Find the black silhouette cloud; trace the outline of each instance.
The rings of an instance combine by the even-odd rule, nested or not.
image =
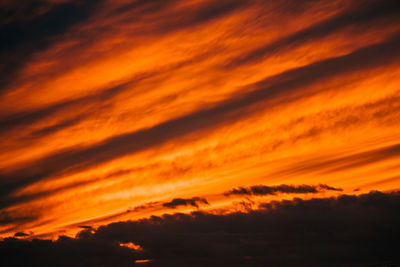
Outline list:
[[[336,188],[325,184],[321,184],[320,183],[319,188],[327,190],[336,191],[343,191],[343,189],[341,188]]]
[[[316,193],[326,190],[339,191],[343,190],[340,188],[335,188],[325,184],[321,184],[317,186],[311,185],[290,185],[283,184],[275,186],[257,185],[249,187],[241,187],[235,188],[225,193],[226,196],[235,195],[275,195],[279,193],[295,194]]]
[[[28,236],[30,235],[23,232],[18,232],[14,234],[14,237],[23,237]]]
[[[60,237],[57,241],[41,240],[26,241],[9,238],[0,242],[0,253],[7,256],[11,266],[94,266],[132,266],[135,260],[151,259],[147,266],[313,266],[364,266],[369,264],[386,265],[400,262],[398,238],[400,234],[398,226],[400,222],[400,191],[389,193],[373,192],[357,196],[353,195],[343,195],[336,198],[316,198],[308,200],[297,199],[261,204],[259,208],[246,213],[214,214],[202,212],[157,216],[142,220],[113,223],[99,228],[95,231],[88,229],[81,231],[76,238]],[[131,242],[140,245],[144,251],[137,251],[118,245]]]
[[[56,241],[35,239],[30,241],[13,238],[6,238],[0,245],[0,252],[4,264],[7,260],[7,266],[58,266],[62,267],[73,266],[134,266],[134,250],[120,246],[115,242],[110,242],[107,240],[94,240],[78,238],[76,239],[62,236]]]
[[[208,205],[209,204],[207,200],[204,198],[197,197],[193,197],[193,198],[186,199],[180,198],[176,198],[169,202],[164,203],[163,206],[166,207],[171,208],[175,208],[179,206],[188,206],[199,207],[199,203],[206,204]]]

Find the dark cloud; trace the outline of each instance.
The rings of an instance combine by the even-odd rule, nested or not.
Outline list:
[[[307,200],[295,199],[261,204],[259,210],[252,210],[247,213],[235,213],[224,215],[211,214],[202,212],[157,216],[142,220],[114,223],[98,228],[95,232],[91,229],[84,230],[74,239],[63,237],[54,242],[43,240],[24,241],[10,238],[0,242],[0,252],[9,260],[10,266],[63,266],[56,263],[78,266],[111,266],[123,266],[133,259],[152,259],[148,266],[369,266],[399,263],[400,259],[398,238],[400,234],[399,224],[400,192],[385,193],[372,192],[364,195],[345,195],[335,198],[318,198]],[[145,251],[139,252],[122,248],[117,244],[130,242],[140,245]]]
[[[400,44],[400,35],[395,35],[384,42],[364,47],[349,54],[316,62],[309,65],[289,70],[251,85],[256,89],[247,94],[225,100],[210,108],[199,110],[187,115],[167,121],[150,128],[115,136],[88,147],[74,147],[58,151],[53,154],[21,166],[14,170],[1,170],[0,177],[1,184],[0,197],[5,197],[15,190],[50,176],[63,174],[91,167],[128,154],[144,150],[166,142],[173,139],[202,130],[211,129],[223,124],[227,124],[249,115],[257,110],[249,109],[250,105],[259,104],[263,101],[290,101],[308,94],[317,93],[306,90],[310,85],[340,76],[350,74],[357,71],[364,71],[387,65],[397,61],[400,56],[400,50],[397,49]],[[262,110],[275,103],[263,103]]]
[[[84,225],[82,225],[78,227],[81,227],[79,228],[88,229],[94,229],[90,226]]]
[[[399,21],[398,16],[400,12],[400,5],[398,1],[394,0],[390,0],[388,1],[364,1],[362,4],[354,5],[350,9],[345,12],[341,12],[334,16],[287,36],[253,50],[230,61],[227,65],[229,67],[236,67],[240,65],[257,62],[262,60],[267,56],[292,47],[298,46],[302,44],[323,38],[345,28],[354,26],[375,27],[380,24],[371,24],[375,19],[382,18],[390,18],[390,16],[395,15],[394,19]],[[389,22],[385,21],[381,23],[387,24]]]
[[[312,193],[316,193],[320,192],[324,190],[329,190],[342,191],[342,189],[333,187],[323,184],[317,186],[311,185],[291,185],[281,184],[283,185],[271,186],[261,185],[257,185],[249,187],[241,187],[235,188],[225,193],[226,196],[233,195],[275,195],[279,193],[296,194]]]
[[[332,191],[343,191],[343,189],[334,187],[324,184],[320,184],[316,186],[312,185],[297,185],[299,186],[282,184],[277,186],[271,186],[259,185],[248,187],[238,187],[224,193],[225,196],[238,195],[248,196],[255,195],[261,196],[264,195],[274,195],[283,193],[296,194],[316,193],[323,192],[327,190]],[[145,203],[145,204],[130,208],[125,211],[116,213],[92,220],[90,220],[69,226],[75,226],[82,227],[82,223],[90,224],[99,223],[112,219],[116,219],[127,213],[133,212],[133,213],[145,210],[161,210],[165,207],[173,209],[177,208],[179,206],[190,206],[199,208],[199,204],[210,205],[206,198],[196,197],[191,198],[175,198],[168,202],[160,202],[158,201]],[[238,202],[239,205],[246,208],[252,207],[254,203],[250,198],[246,197],[246,201]]]
[[[44,266],[63,266],[67,267],[74,266],[80,267],[109,266],[134,266],[134,258],[135,252],[131,249],[119,246],[118,242],[113,242],[97,240],[83,239],[75,239],[62,236],[56,241],[35,239],[31,241],[21,240],[13,238],[7,238],[0,243],[0,253],[2,257],[2,262],[11,267],[22,266],[31,266],[35,267]]]
[[[343,189],[341,188],[336,188],[325,184],[321,184],[320,183],[319,188],[327,190],[336,191],[343,191]]]
[[[151,202],[138,206],[128,209],[126,212],[137,212],[143,210],[154,208],[160,207],[159,206],[160,202],[156,201],[152,202]]]
[[[13,79],[13,74],[25,64],[30,55],[37,51],[45,49],[59,37],[74,25],[87,19],[94,11],[96,6],[100,1],[74,1],[72,2],[62,3],[52,6],[43,14],[34,17],[29,20],[17,21],[13,21],[0,25],[0,38],[2,41],[0,47],[0,58],[1,62],[0,67],[0,88],[4,89],[9,81]],[[26,3],[30,6],[35,6],[36,9],[40,9],[40,4],[46,5],[42,1],[35,4],[29,1]]]
[[[14,234],[14,237],[25,237],[30,235],[23,232],[18,232]]]
[[[210,265],[215,266],[277,266],[281,265],[328,266],[363,264],[400,260],[398,253],[399,245],[397,241],[400,231],[397,226],[400,221],[400,215],[396,212],[400,206],[400,192],[385,194],[377,191],[359,196],[346,195],[335,198],[303,200],[297,199],[290,201],[274,202],[261,205],[262,209],[246,213],[237,213],[226,215],[218,215],[196,212],[189,215],[179,214],[162,216],[134,222],[115,223],[99,228],[90,238],[96,238],[136,243],[142,246],[147,254],[142,255],[153,260],[155,266],[181,266],[192,263],[196,266]]]
[[[209,204],[205,198],[195,197],[187,199],[180,198],[176,198],[169,202],[163,203],[163,206],[166,207],[171,208],[175,208],[179,206],[192,206],[197,208],[199,207],[199,203],[207,204],[207,205]]]
[[[5,24],[13,22],[24,21],[31,19],[36,16],[44,13],[47,9],[51,8],[51,4],[40,0],[35,1],[31,0],[23,0],[19,1],[18,5],[16,5],[11,1],[4,1],[0,2],[0,24]]]

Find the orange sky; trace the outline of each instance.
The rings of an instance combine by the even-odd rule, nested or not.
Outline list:
[[[31,42],[23,39],[17,48],[32,51],[18,61],[18,67],[3,80],[0,95],[0,237],[6,237],[22,231],[32,236],[56,237],[60,234],[74,235],[83,226],[97,226],[108,222],[146,217],[165,213],[188,212],[199,209],[220,213],[243,209],[262,200],[337,195],[343,193],[365,193],[371,190],[390,191],[400,188],[400,25],[397,10],[364,1],[233,1],[133,1],[102,1],[88,8],[88,14],[45,42],[40,48],[30,49]],[[311,185],[318,189],[316,193],[286,193],[261,196],[256,194],[232,195],[225,194],[234,188],[258,185],[275,186],[283,184],[296,186]],[[26,17],[18,13],[7,22],[29,23],[58,5],[69,5],[67,1],[45,1],[47,6]],[[175,198],[192,199],[196,204],[177,205],[176,209],[164,205]],[[343,191],[318,188],[320,184],[328,185]]]

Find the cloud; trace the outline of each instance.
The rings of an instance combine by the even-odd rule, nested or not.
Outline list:
[[[56,116],[63,112],[66,113],[82,109],[84,110],[91,106],[96,105],[97,109],[101,108],[101,103],[117,95],[136,83],[145,77],[141,76],[133,79],[127,82],[112,86],[100,92],[79,98],[59,102],[48,106],[42,107],[32,110],[23,111],[10,114],[6,116],[0,117],[0,134],[19,127],[25,127],[33,124],[52,116]],[[77,117],[60,123],[62,124],[70,122],[73,123],[75,118],[76,122],[78,121],[86,115],[78,115]],[[52,127],[58,128],[56,126],[50,126],[50,131],[54,129]]]
[[[14,234],[14,237],[25,237],[30,235],[23,232],[18,232]]]
[[[42,138],[74,125],[81,121],[86,117],[83,115],[79,115],[69,119],[67,119],[53,125],[45,127],[41,129],[34,131],[29,134],[27,138],[31,139],[34,138]]]
[[[330,186],[325,184],[313,185],[289,185],[284,184],[276,186],[271,186],[259,185],[248,187],[238,187],[219,195],[222,196],[243,195],[248,196],[254,195],[256,196],[275,195],[284,193],[291,194],[319,193],[327,190],[332,191],[343,191],[343,189]],[[88,220],[69,226],[77,226],[82,228],[82,223],[88,224],[88,225],[108,222],[112,219],[117,219],[129,213],[134,213],[144,211],[150,212],[159,211],[165,211],[165,208],[174,209],[181,206],[190,206],[198,208],[201,205],[211,205],[206,198],[198,197],[193,197],[191,198],[175,198],[171,201],[165,202],[154,201],[130,208],[124,211],[111,214],[104,217],[97,218],[93,220]],[[237,202],[241,205],[248,208],[248,203],[255,204],[251,199],[247,198],[247,202]]]
[[[117,177],[131,173],[138,169],[123,169],[111,172],[104,175],[92,177],[91,179],[79,180],[66,185],[59,186],[59,187],[47,190],[43,190],[39,192],[35,192],[16,196],[14,195],[6,198],[0,199],[0,209],[8,207],[13,205],[30,202],[30,201],[54,195],[79,187],[84,186],[98,182],[102,180],[107,180],[114,179]]]
[[[153,70],[137,73],[125,81],[120,81],[115,84],[110,85],[106,85],[98,91],[94,93],[80,97],[60,101],[49,105],[43,106],[33,109],[25,110],[0,116],[0,135],[12,130],[21,130],[21,128],[27,128],[46,119],[57,117],[63,114],[78,114],[76,117],[68,119],[59,123],[40,130],[38,130],[40,136],[49,132],[53,132],[66,124],[68,126],[78,122],[94,113],[94,109],[98,110],[102,110],[116,97],[127,91],[134,90],[140,83],[153,78],[158,78],[167,72],[171,72],[188,65],[194,61],[198,61],[203,59],[210,54],[206,53],[176,63],[161,67],[158,67]],[[30,134],[36,136],[37,133],[35,132]]]
[[[393,144],[388,146],[378,148],[349,155],[339,156],[329,158],[329,157],[323,159],[319,158],[315,158],[304,161],[298,162],[292,165],[288,166],[281,170],[272,174],[275,175],[294,174],[298,173],[321,172],[330,173],[353,168],[357,168],[382,161],[400,156],[400,144]]]
[[[262,209],[246,213],[237,213],[226,215],[216,215],[200,212],[196,212],[191,215],[179,214],[156,217],[135,222],[115,223],[99,228],[92,238],[129,241],[139,244],[148,254],[143,255],[165,266],[182,265],[193,262],[199,266],[203,264],[217,265],[227,263],[233,266],[272,265],[292,265],[301,262],[304,266],[315,265],[340,265],[352,263],[398,260],[396,237],[399,233],[397,226],[400,216],[393,214],[400,206],[400,192],[386,194],[378,192],[373,192],[358,196],[343,195],[337,198],[303,200],[297,199],[290,201],[274,202],[261,205]]]
[[[320,183],[319,188],[333,191],[343,191],[343,189],[341,188],[336,188],[325,184],[321,184]]]
[[[311,26],[279,39],[273,42],[257,48],[249,52],[232,59],[226,66],[229,67],[237,67],[241,65],[254,63],[262,60],[266,57],[286,49],[298,46],[311,41],[318,40],[343,29],[354,26],[369,25],[369,27],[376,27],[380,24],[375,22],[371,26],[371,22],[379,18],[387,18],[391,16],[400,13],[400,6],[396,0],[384,1],[386,2],[376,1],[365,2],[359,5],[353,5],[353,7],[348,10],[339,13],[325,20],[316,23]],[[383,23],[387,23],[385,20]]]
[[[163,206],[166,207],[171,208],[175,208],[179,206],[192,206],[197,208],[200,206],[197,204],[201,203],[209,205],[207,204],[209,204],[205,198],[195,197],[189,199],[177,198],[176,198],[169,202],[163,203]]]
[[[224,100],[209,108],[201,109],[189,114],[163,122],[150,128],[121,134],[86,147],[73,147],[61,150],[37,160],[25,164],[13,170],[2,170],[0,174],[2,188],[0,192],[0,197],[4,197],[15,190],[54,175],[64,174],[81,170],[133,153],[145,150],[162,144],[168,141],[202,130],[210,130],[219,126],[233,122],[250,115],[254,111],[246,108],[263,101],[271,101],[270,105],[274,104],[273,100],[288,101],[314,93],[307,90],[308,86],[334,78],[341,75],[348,75],[355,72],[371,70],[378,67],[386,66],[395,62],[400,56],[397,48],[400,44],[400,35],[395,35],[384,42],[361,48],[349,54],[320,61],[301,67],[289,70],[251,85],[255,89],[249,93]],[[265,103],[264,108],[269,106]]]
[[[11,225],[17,224],[21,224],[34,221],[37,219],[37,216],[30,214],[31,215],[25,214],[19,214],[15,212],[2,210],[1,212],[0,210],[0,226]]]
[[[55,38],[60,36],[68,30],[74,25],[85,20],[91,15],[95,8],[101,1],[92,1],[79,2],[77,1],[52,5],[47,5],[43,3],[37,3],[33,6],[31,2],[26,2],[29,10],[33,10],[32,7],[35,6],[37,10],[44,9],[48,11],[38,16],[35,16],[27,20],[16,20],[0,25],[0,39],[4,40],[0,46],[0,57],[1,61],[0,70],[0,87],[3,91],[9,82],[14,78],[14,74],[25,64],[27,59],[35,52],[46,49],[55,41]]]
[[[140,23],[141,27],[135,28],[134,33],[137,35],[148,35],[159,36],[181,30],[185,29],[189,29],[199,25],[211,22],[229,14],[254,4],[250,1],[245,1],[241,0],[237,1],[230,0],[212,1],[203,1],[199,3],[189,3],[182,6],[183,1],[163,1],[153,0],[151,1],[138,1],[118,8],[109,14],[110,17],[114,16],[124,18],[123,23],[127,25]]]
[[[139,16],[142,15],[148,15],[149,13],[153,13],[165,10],[166,8],[170,7],[180,1],[181,0],[137,0],[139,1],[129,2],[118,7],[110,12],[109,16],[119,16],[125,13],[126,14],[135,15]]]
[[[92,38],[101,38],[100,36],[110,32],[128,35],[153,35],[157,37],[179,30],[185,29],[217,19],[249,4],[247,1],[235,1],[229,0],[217,1],[203,1],[202,3],[192,4],[181,7],[183,1],[173,1],[169,0],[163,1],[134,1],[128,4],[114,3],[102,0],[92,0],[88,1],[63,1],[51,4],[45,1],[24,1],[19,8],[11,8],[5,15],[9,13],[17,13],[18,10],[23,11],[23,15],[18,15],[0,26],[0,39],[5,40],[0,46],[0,87],[4,93],[12,81],[16,81],[18,77],[18,71],[22,69],[32,55],[40,51],[44,51],[56,43],[77,38],[79,44],[75,48],[86,48],[88,55],[93,44]],[[89,31],[75,26],[86,22],[91,26]],[[121,28],[133,26],[135,30],[125,33]],[[90,18],[103,21],[103,23],[90,22]],[[71,39],[65,38],[66,33],[76,33],[72,36],[66,36]],[[28,16],[29,11],[34,12],[35,16]]]
[[[31,241],[21,240],[13,238],[7,238],[0,243],[0,252],[3,257],[3,260],[7,260],[7,266],[61,266],[86,266],[122,266],[133,266],[135,253],[133,249],[119,246],[119,243],[98,240],[76,239],[61,236],[57,241],[35,239]]]
[[[94,229],[90,226],[84,225],[81,225],[80,228],[87,229]]]
[[[399,225],[400,192],[385,193],[375,192],[359,195],[343,195],[336,198],[316,198],[308,200],[296,199],[261,204],[260,209],[236,213],[221,215],[202,212],[157,216],[136,221],[119,222],[100,227],[96,230],[90,229],[83,230],[74,238],[60,237],[57,241],[41,240],[26,241],[9,238],[0,242],[0,253],[8,256],[10,266],[24,265],[37,266],[64,266],[55,263],[84,266],[127,266],[134,260],[152,259],[148,266],[239,266],[330,266],[384,264],[399,263],[400,259],[398,252],[400,248],[397,238],[400,234]],[[132,242],[141,247],[144,251],[137,251],[118,245]]]
[[[261,185],[257,185],[249,187],[241,187],[235,188],[223,194],[227,196],[234,195],[254,195],[258,196],[267,195],[275,195],[279,193],[294,194],[318,193],[324,190],[342,191],[342,189],[333,187],[323,184],[317,186],[309,185],[291,185],[281,184],[283,185],[271,186]]]

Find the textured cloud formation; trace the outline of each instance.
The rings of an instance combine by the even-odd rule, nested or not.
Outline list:
[[[399,246],[398,241],[400,217],[397,211],[400,207],[400,192],[387,193],[373,192],[357,196],[353,195],[343,195],[337,198],[316,198],[308,200],[295,199],[290,201],[278,201],[262,204],[259,209],[244,213],[234,213],[221,215],[199,212],[188,214],[179,213],[172,215],[156,216],[138,221],[120,222],[102,226],[95,231],[88,229],[81,232],[74,238],[61,237],[56,241],[37,240],[27,241],[10,238],[0,242],[0,251],[11,256],[10,266],[26,265],[37,266],[67,266],[71,264],[77,266],[132,266],[135,260],[151,259],[148,266],[220,266],[224,265],[237,266],[264,266],[268,265],[291,266],[296,265],[305,266],[346,265],[359,266],[372,263],[379,265],[399,263],[400,258],[398,254]],[[131,243],[140,245],[143,251],[117,245]]]
[[[295,197],[303,198],[279,209],[292,219],[313,197],[324,203],[348,203],[333,199],[340,194],[364,194],[373,190],[391,192],[399,189],[400,123],[400,6],[397,0],[274,1],[252,0],[103,0],[97,1],[63,0],[5,0],[0,3],[0,76],[0,238],[10,238],[4,245],[30,247],[33,242],[15,239],[38,239],[37,244],[43,248],[30,255],[53,251],[53,256],[64,253],[63,247],[88,246],[84,237],[70,238],[80,231],[88,237],[96,239],[100,232],[94,229],[117,221],[154,227],[151,220],[137,221],[151,217],[166,226],[169,217],[173,225],[182,217],[182,226],[194,221],[220,220],[239,228],[228,232],[231,242],[219,241],[219,232],[215,234],[215,246],[200,246],[198,257],[208,261],[207,255],[219,262],[226,251],[263,266],[265,259],[258,261],[256,241],[264,247],[266,235],[257,241],[250,238],[249,245],[255,252],[237,249],[236,245],[246,247],[249,233],[240,228],[235,219],[269,216],[275,209],[251,211],[261,203]],[[126,256],[156,264],[159,259],[169,264],[187,249],[178,244],[186,238],[174,233],[177,239],[162,243],[169,249],[158,250],[152,242],[140,255],[119,244],[145,245],[151,241],[107,239],[96,248],[81,250],[83,259],[108,248],[121,256],[121,262],[104,254],[104,261],[124,265]],[[312,217],[312,234],[321,244],[320,219]],[[213,236],[205,231],[203,239],[193,225],[194,240],[213,244]],[[325,243],[335,252],[337,243],[333,241]],[[368,260],[379,261],[379,250]],[[294,245],[293,256],[302,254]],[[269,251],[280,246],[275,240]],[[161,215],[172,212],[183,213],[179,215]],[[285,254],[292,255],[290,246]]]
[[[250,188],[241,187],[233,189],[225,193],[226,196],[233,195],[275,195],[278,193],[298,194],[307,193],[316,193],[325,190],[342,191],[342,189],[329,186],[330,185],[320,184],[319,186],[305,185],[298,185],[300,186],[282,184],[282,185],[273,186],[257,185],[249,187]]]
[[[388,61],[396,60],[400,53],[393,54],[394,48],[400,46],[400,35],[385,43],[361,49],[345,56],[314,63],[306,67],[297,68],[259,82],[255,85],[258,89],[244,96],[223,101],[214,107],[197,112],[159,124],[151,128],[115,136],[89,147],[75,148],[59,151],[46,157],[34,161],[11,172],[0,173],[0,177],[3,182],[1,194],[6,195],[21,187],[36,182],[49,176],[55,175],[65,171],[77,171],[135,152],[150,148],[161,144],[173,138],[186,135],[192,132],[217,125],[223,122],[234,120],[246,114],[242,112],[234,113],[236,109],[240,110],[255,103],[272,98],[276,98],[302,86],[306,86],[331,75],[344,72],[352,72],[354,68],[370,68]],[[372,61],[368,56],[372,54],[377,57]],[[297,94],[302,92],[298,89]]]

